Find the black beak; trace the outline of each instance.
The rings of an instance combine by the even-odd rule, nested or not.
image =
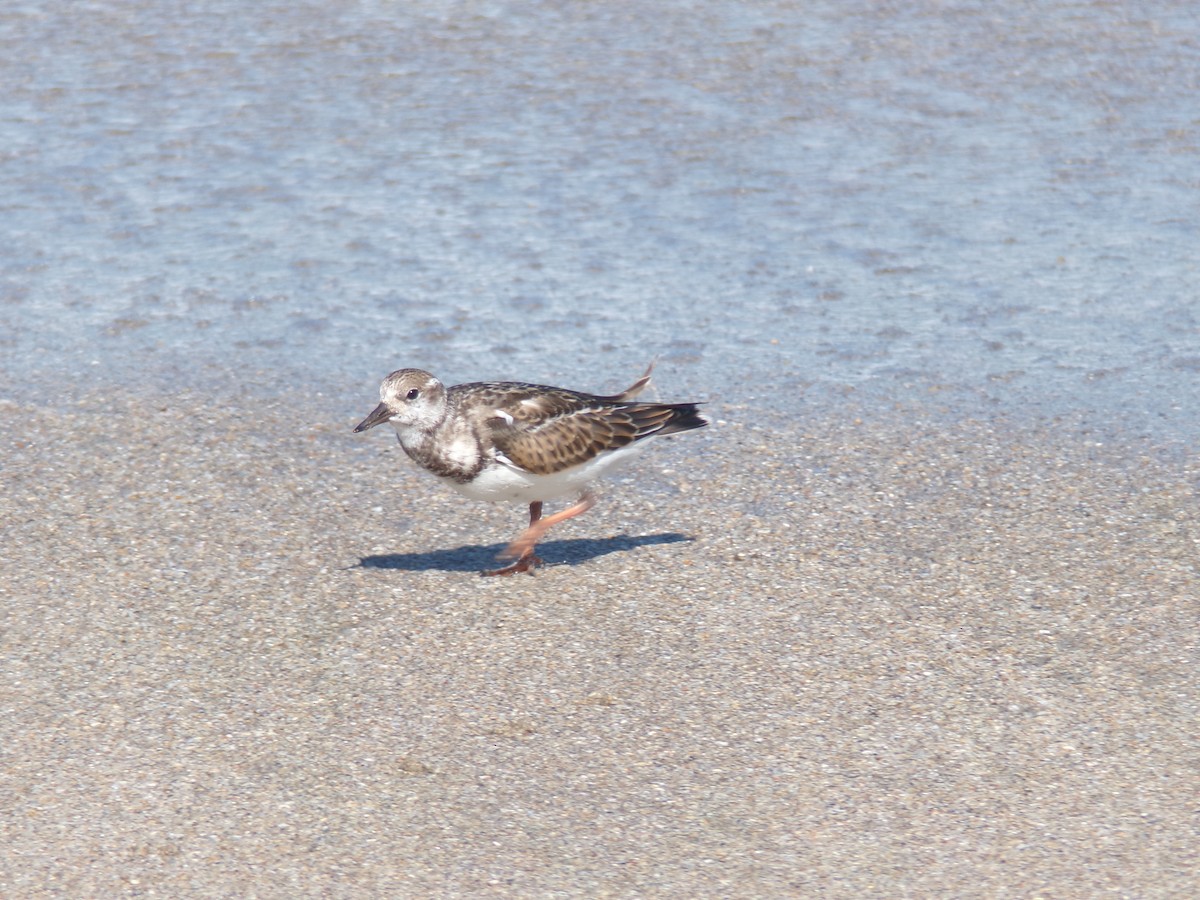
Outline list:
[[[353,429],[354,433],[363,432],[391,418],[392,413],[386,404],[380,403],[368,416]]]

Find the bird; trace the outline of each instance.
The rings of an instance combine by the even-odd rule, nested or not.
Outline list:
[[[639,402],[636,398],[650,384],[653,362],[636,382],[616,395],[600,395],[539,384],[503,381],[463,383],[448,387],[424,369],[404,368],[392,372],[380,383],[380,403],[352,431],[359,434],[385,422],[392,423],[404,452],[416,463],[462,495],[475,500],[528,503],[529,525],[498,557],[510,564],[481,572],[483,576],[508,576],[544,565],[534,548],[550,528],[590,510],[596,502],[593,483],[635,457],[653,438],[699,429],[709,424],[696,403]],[[544,502],[577,493],[579,499],[561,511],[543,517]]]

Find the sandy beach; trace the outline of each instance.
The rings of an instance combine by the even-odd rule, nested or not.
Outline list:
[[[340,418],[237,396],[108,394],[50,407],[3,403],[4,491],[0,497],[4,593],[0,890],[6,896],[1188,896],[1197,882],[1197,473],[1192,460],[1046,428],[948,418],[928,411],[822,413],[792,427],[732,405],[711,404],[715,427],[663,443],[606,488],[597,509],[551,534],[538,575],[484,580],[475,574],[522,524],[520,508],[468,503],[412,469],[390,437],[350,435],[357,408]]]
[[[1200,896],[1200,461],[1200,315],[1197,13],[1191,4],[862,2],[498,3],[182,0],[42,0],[0,7],[0,761],[0,898],[333,898],[1188,898]],[[414,469],[385,428],[354,435],[389,370],[416,365],[446,381],[521,380],[613,394],[654,361],[659,401],[703,402],[713,427],[663,440],[601,490],[596,508],[550,533],[536,577],[478,578],[527,520],[522,508],[471,503]]]

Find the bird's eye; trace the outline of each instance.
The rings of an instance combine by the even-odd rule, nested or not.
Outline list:
[[[412,401],[418,398],[419,394],[419,390],[414,388],[407,393],[406,398],[408,401]]]

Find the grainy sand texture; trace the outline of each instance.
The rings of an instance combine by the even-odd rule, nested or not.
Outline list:
[[[389,435],[351,436],[357,407],[340,419],[288,403],[196,395],[112,394],[73,397],[57,408],[4,403],[0,562],[4,595],[0,695],[0,892],[5,896],[839,896],[1190,896],[1198,888],[1197,473],[1192,457],[1163,455],[1062,429],[960,419],[915,408],[885,413],[864,408],[788,423],[714,402],[714,428],[661,443],[606,489],[596,509],[551,534],[538,575],[484,580],[475,574],[522,525],[521,508],[468,503],[414,470]]]

